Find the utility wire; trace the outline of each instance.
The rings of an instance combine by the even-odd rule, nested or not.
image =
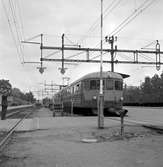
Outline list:
[[[14,5],[12,0],[9,0],[9,5],[11,10],[11,14],[13,18],[13,22],[15,26],[16,31],[19,43],[22,39],[21,33],[18,32],[17,19],[18,21],[16,14]]]
[[[143,6],[149,1],[147,0],[146,0],[136,9],[126,18],[124,18],[126,19],[122,21],[110,34],[111,37],[114,33],[115,32],[122,26],[124,26],[122,25],[126,23],[124,22],[126,22],[138,12],[142,7]]]
[[[104,15],[103,19],[107,18],[105,17],[108,16],[118,5],[118,3],[119,5],[121,0],[116,1],[114,0],[113,0],[104,11],[103,14]],[[85,34],[87,34],[91,32],[91,33],[98,27],[98,23],[101,17],[98,17],[94,23],[93,23]],[[87,37],[85,37],[81,38],[78,42],[79,43],[83,42],[86,38]]]
[[[146,9],[154,2],[152,0],[146,7],[145,5],[148,1],[149,3],[149,0],[145,0],[133,13],[129,16],[118,26],[117,27],[117,28],[110,33],[110,36],[113,36],[120,32],[122,29],[132,21],[134,20],[132,19],[134,19]],[[99,45],[101,43],[98,43],[95,47]],[[103,42],[105,41],[104,39]],[[143,7],[145,8],[142,8]]]
[[[13,32],[11,24],[10,19],[8,15],[8,14],[4,1],[2,0],[1,3],[2,1],[2,5],[4,9],[4,11],[8,22],[10,33],[11,31],[11,34],[13,41],[15,44],[16,50],[18,55],[21,62],[22,64],[21,55],[18,48],[16,39],[15,38],[14,32]]]
[[[98,17],[90,27],[85,34],[89,33],[95,26],[96,28],[101,17]],[[106,9],[107,10],[111,7],[109,6],[113,6],[111,5],[116,1],[114,0],[113,0]],[[82,41],[85,39],[83,38],[81,39],[79,40]],[[105,12],[104,10],[103,14]]]
[[[11,12],[11,13],[13,20],[13,21],[15,28],[17,39],[19,46],[19,47],[23,61],[24,64],[24,54],[21,43],[22,38],[21,35],[18,30],[17,23],[17,18],[14,10],[14,6],[11,0],[9,0],[9,4]]]
[[[39,35],[36,35],[32,37],[25,40],[26,41],[30,41],[41,36],[41,34],[37,34]]]
[[[21,8],[19,2],[20,4],[19,0],[17,0],[14,2],[18,5],[16,5],[18,10],[18,15],[20,22],[20,26],[22,31],[21,31],[23,39],[24,41],[25,37],[24,32],[24,28],[22,16]]]
[[[44,58],[47,58],[60,52],[60,50],[58,51],[56,51],[47,55],[48,56],[44,56]]]
[[[98,55],[91,58],[90,60],[93,60],[99,57],[100,56],[102,56],[100,55],[102,54]],[[104,52],[103,55],[107,54],[107,52]]]
[[[151,61],[151,59],[155,60],[154,59],[153,57],[150,57],[142,53],[139,55],[141,55],[146,59],[150,61]]]
[[[116,29],[111,32],[110,36],[116,35],[118,33],[127,25],[132,21],[140,14],[146,9],[153,3],[153,1],[145,0],[134,12],[130,15],[118,26],[117,27]],[[94,47],[96,47],[101,43],[99,43]],[[149,1],[151,3],[147,4]],[[94,57],[96,58],[99,56]],[[145,7],[146,4],[148,5],[146,6]],[[103,42],[105,41],[104,39]]]
[[[72,58],[80,55],[84,53],[85,53],[85,51],[81,51],[83,52],[80,52],[76,54],[72,55],[68,57],[65,58],[67,59]]]
[[[156,43],[156,41],[152,41],[154,42],[151,42],[143,47],[141,48],[143,49],[148,47]]]
[[[67,35],[65,35],[65,38],[73,45],[77,45],[67,37]]]
[[[103,20],[104,19],[119,5],[121,0],[118,0],[117,3],[115,0],[112,2],[116,2],[114,5],[112,5],[108,6],[108,7],[104,12]],[[97,28],[98,24],[91,30],[93,31]],[[108,10],[110,11],[107,11]],[[100,19],[100,18],[99,17],[99,19]]]
[[[124,58],[123,57],[125,57],[125,59],[126,59],[130,61],[133,59],[130,57],[130,56],[122,54],[123,53],[118,53],[118,57],[119,55],[123,60]]]
[[[149,1],[150,0],[147,0],[143,2],[137,10],[136,10],[129,16],[118,26],[114,29],[116,30],[113,30],[110,34],[110,36],[113,36],[117,34],[126,26],[132,21],[145,10],[153,3],[155,2],[153,0],[149,2],[151,3],[147,4]],[[148,4],[147,5],[147,6],[144,5]]]

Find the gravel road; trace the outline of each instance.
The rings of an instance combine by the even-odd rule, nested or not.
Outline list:
[[[163,153],[163,139],[162,134],[152,130],[144,128],[138,125],[125,125],[125,136],[123,141],[119,134],[120,130],[120,125],[116,122],[105,117],[105,128],[100,130],[95,126],[96,118],[92,117],[72,117],[70,120],[70,117],[64,117],[57,120],[57,118],[54,118],[54,125],[56,122],[56,127],[51,129],[34,131],[22,133],[16,133],[13,138],[9,146],[1,153],[0,158],[0,167],[20,167],[24,166],[37,167],[140,167],[162,167],[163,161],[162,157]],[[40,109],[35,116],[47,117],[51,117],[51,112],[46,109]],[[82,139],[96,139],[98,142],[85,143]],[[58,122],[60,125],[59,127]]]

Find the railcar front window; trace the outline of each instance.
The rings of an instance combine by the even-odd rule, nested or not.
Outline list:
[[[123,86],[123,85],[121,81],[115,81],[115,89],[118,90],[122,90]]]
[[[90,90],[99,90],[100,88],[100,80],[90,80]],[[103,79],[103,87],[106,85],[104,84],[105,82]]]
[[[100,88],[100,80],[96,80],[96,89],[99,90]],[[103,89],[105,89],[105,80],[103,80]]]
[[[114,88],[113,84],[113,80],[106,80],[106,89],[109,90],[113,90],[113,86]]]
[[[100,80],[96,80],[96,89],[100,89]]]
[[[91,90],[95,90],[96,88],[96,80],[90,80],[90,88]]]

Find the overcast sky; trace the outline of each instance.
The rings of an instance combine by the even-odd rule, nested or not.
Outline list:
[[[61,35],[65,33],[65,44],[74,44],[79,43],[83,47],[99,47],[100,37],[100,0],[29,0],[1,0],[0,29],[0,59],[0,79],[9,79],[13,87],[17,87],[24,91],[35,90],[40,90],[42,85],[39,83],[44,83],[45,79],[47,83],[51,83],[62,84],[62,76],[58,68],[61,67],[61,63],[45,62],[42,64],[48,69],[41,75],[36,68],[40,65],[38,64],[21,64],[22,61],[39,61],[40,57],[40,52],[39,45],[22,44],[23,56],[20,52],[20,45],[17,36],[20,33],[19,38],[23,38],[20,40],[25,40],[42,33],[44,34],[43,41],[45,46],[61,46]],[[154,49],[156,44],[154,41],[159,40],[162,47],[163,38],[163,34],[162,30],[163,24],[162,20],[163,16],[163,1],[159,0],[103,0],[104,2],[104,27],[103,31],[104,37],[112,32],[124,20],[137,10],[145,4],[147,8],[143,10],[117,34],[117,42],[115,43],[119,49],[139,49],[153,42],[149,47]],[[145,76],[153,76],[155,73],[160,74],[162,71],[162,66],[160,71],[156,70],[155,66],[148,67],[140,65],[115,64],[115,71],[128,74],[131,76],[124,81],[129,85],[138,85],[143,81]],[[70,82],[75,80],[90,72],[99,71],[100,67],[99,64],[76,64],[72,65],[64,65],[68,68],[64,76],[65,77],[70,77]],[[125,54],[117,54],[115,59],[120,60],[133,60],[133,55],[124,53]],[[155,60],[155,55],[140,56],[140,60],[144,61]],[[107,71],[111,70],[110,64],[104,64],[103,70]],[[43,51],[43,58],[55,51],[51,50],[49,51]],[[65,57],[70,56],[80,52],[65,52]],[[48,58],[61,58],[61,52],[60,52]],[[110,60],[110,54],[106,53],[103,58],[105,60]],[[82,55],[73,58],[86,58],[86,53],[80,54]],[[110,48],[109,43],[104,43],[104,48]],[[100,53],[90,53],[91,58],[99,54]],[[33,41],[40,42],[40,37],[31,40]],[[16,46],[17,45],[19,51],[19,55]]]

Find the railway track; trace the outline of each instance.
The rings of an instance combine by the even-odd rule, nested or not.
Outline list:
[[[6,118],[11,118],[15,115],[19,115],[19,112],[21,114],[22,113],[26,110],[34,106],[32,105],[22,105],[20,106],[8,107],[6,115]],[[1,113],[1,107],[0,109],[0,115]]]
[[[17,115],[20,113],[24,113],[25,111],[26,110],[33,106],[34,105],[26,105],[24,106],[18,106],[13,108],[9,108],[6,115],[6,118],[12,118],[12,116]]]
[[[18,120],[14,126],[10,129],[0,142],[0,151],[2,151],[7,144],[12,135],[17,127],[23,122],[25,118],[29,117],[29,116],[32,112],[33,111],[30,112],[25,114],[25,116]]]

